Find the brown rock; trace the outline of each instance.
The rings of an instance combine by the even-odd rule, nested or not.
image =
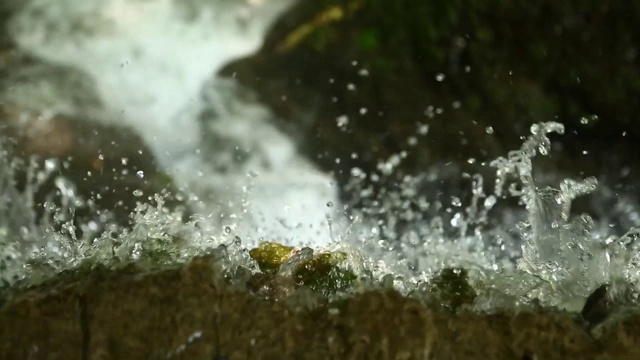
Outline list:
[[[607,329],[599,339],[594,339],[568,314],[550,311],[530,312],[505,311],[494,314],[454,313],[425,307],[415,300],[406,298],[394,292],[368,292],[310,310],[257,299],[246,291],[227,284],[209,257],[195,259],[181,268],[142,274],[133,267],[111,272],[98,271],[80,280],[58,279],[57,283],[29,290],[13,298],[0,309],[0,359],[325,359],[630,359],[639,357],[640,317],[634,316]]]

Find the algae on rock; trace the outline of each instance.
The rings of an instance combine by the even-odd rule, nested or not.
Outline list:
[[[263,242],[256,248],[250,250],[250,256],[257,262],[262,274],[256,274],[251,281],[250,288],[261,288],[274,281],[276,277],[287,278],[294,287],[306,286],[318,293],[328,295],[347,290],[354,285],[357,276],[351,267],[347,265],[348,255],[344,252],[322,252],[314,255],[312,250],[308,248],[298,250],[292,247],[287,246],[272,242]]]
[[[464,306],[469,306],[473,304],[477,295],[475,291],[468,281],[468,274],[467,270],[460,268],[445,268],[431,280],[430,287],[430,291],[437,301],[443,306],[453,311],[456,311]]]

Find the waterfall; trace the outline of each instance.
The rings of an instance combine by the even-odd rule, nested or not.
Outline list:
[[[339,203],[333,179],[320,171],[298,153],[293,141],[272,125],[273,115],[231,80],[218,79],[215,74],[228,62],[256,51],[273,21],[291,5],[291,0],[112,0],[62,1],[33,0],[26,2],[10,24],[11,34],[21,50],[44,61],[76,69],[90,76],[101,102],[100,116],[92,120],[126,125],[142,136],[167,172],[171,173],[179,186],[191,193],[192,204],[200,214],[210,218],[211,225],[231,229],[246,242],[253,243],[262,238],[297,244],[328,245],[332,237],[329,224],[336,210],[326,205]]]

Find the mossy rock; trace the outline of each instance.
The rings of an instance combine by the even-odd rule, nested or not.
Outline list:
[[[457,268],[445,268],[436,276],[432,280],[430,286],[430,290],[436,299],[442,306],[451,310],[456,311],[464,306],[472,305],[477,295],[475,291],[468,281],[468,274],[465,269]]]
[[[301,261],[297,264],[293,264],[291,276],[295,287],[305,286],[324,295],[328,295],[348,289],[357,278],[356,274],[344,264],[349,256],[343,252],[324,252]],[[249,252],[250,256],[257,262],[260,269],[266,275],[276,275],[283,264],[291,259],[295,252],[295,248],[272,242],[264,242]],[[256,278],[257,284],[247,284],[251,288],[262,288],[271,281],[275,281],[275,277],[267,277],[261,276]]]
[[[297,266],[294,272],[294,279],[299,286],[305,285],[313,290],[327,295],[346,290],[352,286],[357,277],[355,273],[350,269],[342,266],[347,259],[347,254],[343,252],[338,252],[332,253],[328,252],[319,254]]]
[[[268,274],[273,274],[277,273],[281,265],[290,258],[295,250],[294,247],[287,246],[273,242],[263,242],[256,248],[249,251],[250,257],[256,261],[261,271]]]

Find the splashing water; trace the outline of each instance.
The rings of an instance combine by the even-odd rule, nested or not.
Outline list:
[[[156,196],[158,206],[142,205],[133,213],[134,225],[126,230],[112,226],[99,233],[83,230],[83,239],[74,238],[73,211],[79,199],[65,179],[55,180],[66,201],[61,208],[50,206],[39,224],[32,209],[33,195],[55,166],[39,170],[32,164],[26,190],[17,192],[13,170],[19,167],[7,152],[0,155],[0,190],[6,195],[0,198],[0,279],[10,284],[21,279],[43,277],[84,264],[142,262],[159,264],[183,261],[195,255],[222,249],[227,262],[252,268],[245,249],[263,239],[314,247],[338,244],[360,254],[363,266],[374,279],[387,279],[407,293],[445,267],[461,266],[471,270],[471,279],[480,294],[475,307],[483,309],[536,299],[544,304],[575,310],[595,287],[607,283],[639,284],[638,228],[619,237],[600,230],[588,215],[571,216],[571,205],[575,198],[595,191],[596,179],[563,180],[557,188],[537,186],[534,174],[533,158],[551,152],[549,134],[565,131],[560,123],[536,124],[520,149],[492,162],[496,177],[494,190],[487,191],[484,177],[478,174],[464,177],[472,182],[470,203],[465,209],[461,198],[452,198],[449,205],[429,197],[424,184],[444,177],[442,169],[404,178],[400,186],[376,194],[364,184],[365,178],[392,176],[403,156],[394,156],[379,165],[380,174],[367,174],[354,168],[348,190],[358,193],[362,207],[352,208],[346,220],[336,215],[344,206],[338,201],[334,181],[298,154],[293,142],[271,124],[272,115],[233,81],[214,78],[214,73],[230,60],[257,50],[268,26],[289,4],[289,0],[252,1],[92,0],[83,2],[31,0],[22,7],[11,23],[11,33],[22,50],[49,62],[73,67],[91,78],[102,104],[90,105],[97,121],[122,122],[140,133],[163,165],[190,196],[190,205],[197,214],[184,223],[181,213],[165,209],[161,196]],[[519,199],[526,215],[515,228],[513,219],[491,226],[497,204],[510,196]],[[416,130],[416,135],[427,136],[425,124]],[[518,212],[512,208],[506,216],[518,219]]]
[[[331,238],[327,218],[332,212],[321,204],[337,201],[337,192],[330,177],[322,173],[297,153],[293,142],[271,124],[271,113],[251,99],[242,99],[234,82],[214,78],[215,73],[228,62],[258,49],[268,26],[290,4],[291,0],[248,1],[236,0],[211,1],[199,0],[190,1],[156,0],[152,1],[94,0],[79,4],[71,0],[55,2],[32,0],[13,18],[11,31],[21,49],[42,59],[78,69],[91,76],[103,105],[101,121],[121,122],[135,129],[151,147],[156,156],[179,184],[193,194],[191,198],[200,213],[217,214],[208,222],[215,227],[230,227],[247,242],[254,243],[265,237],[293,243],[311,242],[317,246],[328,245]]]

